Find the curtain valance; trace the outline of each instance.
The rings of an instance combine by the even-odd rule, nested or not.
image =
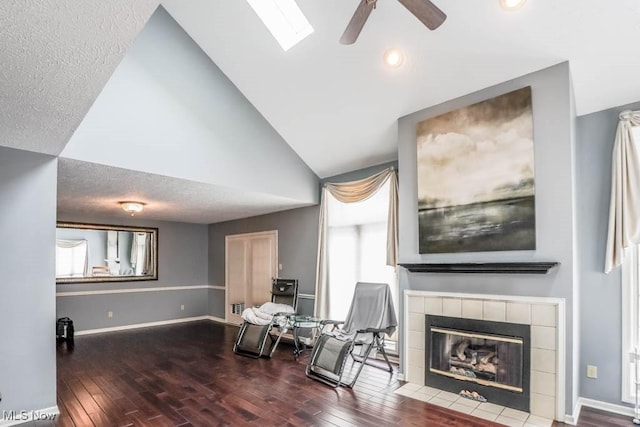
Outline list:
[[[327,238],[327,218],[328,210],[327,193],[329,193],[340,202],[347,203],[359,202],[367,199],[372,196],[388,181],[390,185],[389,190],[389,205],[387,229],[387,265],[393,266],[397,265],[398,241],[398,188],[397,171],[392,167],[365,179],[341,183],[326,183],[322,189],[319,222],[316,286],[316,316],[324,318],[328,315],[329,288],[327,281],[328,277]]]

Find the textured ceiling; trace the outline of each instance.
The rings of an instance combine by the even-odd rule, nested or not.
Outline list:
[[[627,47],[640,37],[640,2],[633,0],[604,1],[600,0],[529,0],[518,12],[505,12],[499,6],[499,0],[433,0],[449,17],[437,31],[430,32],[396,0],[379,0],[355,45],[343,46],[337,42],[360,0],[297,0],[299,5],[315,29],[314,33],[287,52],[283,51],[245,1],[231,0],[161,0],[162,4],[293,148],[321,178],[393,159],[397,156],[397,119],[410,113],[564,61],[570,61],[577,112],[583,114],[640,100],[640,57]],[[400,69],[385,69],[382,64],[383,51],[391,46],[405,50],[406,62]]]
[[[502,12],[498,0],[434,0],[449,16],[438,30],[430,32],[395,0],[379,0],[356,45],[344,46],[337,42],[360,0],[297,0],[316,32],[285,53],[244,0],[161,0],[164,7],[318,176],[325,177],[397,158],[397,118],[411,113],[566,60],[570,63],[577,113],[583,114],[640,100],[640,57],[627,47],[640,37],[640,3],[636,0],[574,0],[552,1],[528,0],[519,12]],[[158,0],[2,0],[0,4],[0,145],[56,155],[63,149],[156,7]],[[207,184],[66,159],[60,159],[59,210],[72,213],[122,216],[116,201],[132,197],[149,203],[146,218],[203,223],[215,222],[296,207],[300,202],[270,195],[239,191],[232,185]],[[382,65],[382,53],[389,47],[400,47],[406,55],[404,66],[389,70]],[[233,167],[244,174],[242,163]]]
[[[135,38],[157,6],[157,0],[85,0],[79,1],[57,0],[2,0],[0,4],[0,120],[0,145],[55,155],[60,153]]]
[[[119,201],[133,200],[146,203],[145,210],[138,217],[146,219],[206,224],[225,221],[300,207],[306,205],[289,199],[206,184],[69,159],[60,158],[58,173],[58,212],[78,216],[110,216],[115,218],[129,215],[120,208]]]

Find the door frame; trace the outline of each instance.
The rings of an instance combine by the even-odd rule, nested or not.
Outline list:
[[[275,275],[274,278],[278,276],[279,267],[278,258],[278,254],[279,250],[278,245],[278,229],[273,230],[234,234],[225,236],[225,259],[224,263],[225,267],[225,283],[224,287],[225,295],[225,323],[237,324],[230,319],[229,297],[228,264],[228,257],[227,259],[229,241],[241,239],[244,240],[250,240],[254,238],[269,237],[273,237],[275,245],[275,250],[272,267]],[[247,276],[246,265],[245,266],[245,277]]]

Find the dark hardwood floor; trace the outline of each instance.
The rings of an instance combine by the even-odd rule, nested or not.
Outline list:
[[[291,345],[282,342],[272,359],[253,359],[235,355],[232,348],[237,328],[208,321],[79,337],[72,352],[63,343],[57,350],[58,404],[61,413],[55,426],[362,426],[469,426],[486,427],[497,424],[392,393],[403,384],[393,375],[372,367],[366,367],[353,390],[345,388],[334,389],[307,378],[303,372],[308,355],[294,361]],[[584,408],[579,427],[632,425],[629,419]]]

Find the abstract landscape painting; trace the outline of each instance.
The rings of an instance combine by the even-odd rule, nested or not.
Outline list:
[[[535,250],[535,205],[532,100],[530,86],[420,122],[417,127],[417,147],[419,246],[419,253],[444,253],[525,250]]]

